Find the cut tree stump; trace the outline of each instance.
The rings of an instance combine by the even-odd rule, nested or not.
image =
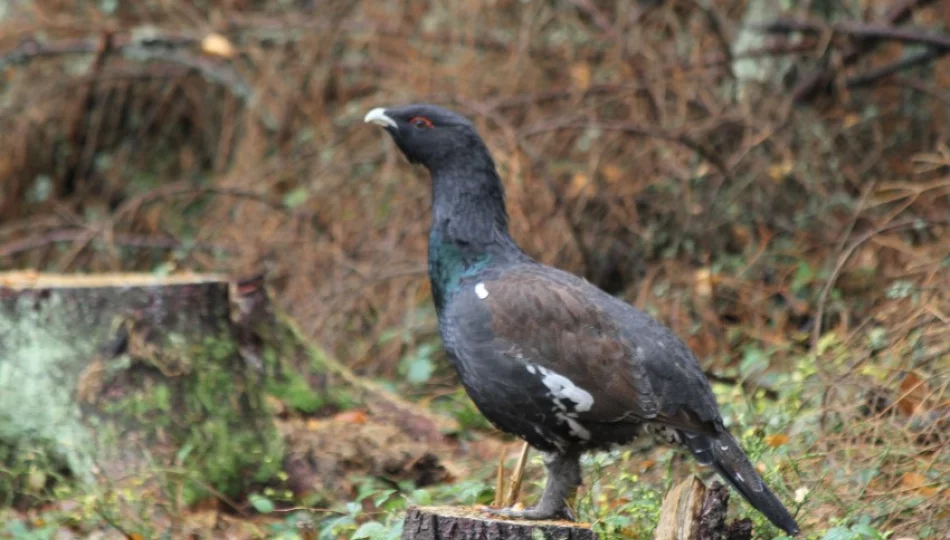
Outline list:
[[[413,507],[408,510],[403,527],[402,540],[596,540],[597,536],[589,525],[563,521],[519,521],[494,518],[476,508],[442,507]]]
[[[209,490],[219,494],[240,493],[255,482],[265,482],[280,471],[284,445],[263,402],[267,366],[245,360],[231,316],[228,279],[213,275],[154,276],[141,274],[55,275],[20,272],[0,274],[0,466],[15,474],[0,474],[0,497],[47,490],[53,480],[35,475],[36,470],[61,471],[81,485],[150,486],[156,478],[173,481],[179,500],[186,503],[207,496]],[[18,477],[16,471],[35,471]]]
[[[409,509],[404,521],[402,540],[537,540],[541,539],[562,540],[592,540],[598,537],[589,525],[563,521],[534,521],[497,519],[475,508],[443,507],[414,507]],[[717,481],[708,489],[698,477],[691,476],[667,492],[662,504],[658,526],[654,532],[653,540],[750,540],[752,536],[752,522],[748,519],[727,522],[729,490]]]
[[[654,533],[654,540],[750,540],[752,531],[751,522],[747,519],[727,523],[727,515],[729,495],[728,489],[717,481],[708,489],[698,477],[691,476],[670,490],[665,496],[661,508],[658,526]]]

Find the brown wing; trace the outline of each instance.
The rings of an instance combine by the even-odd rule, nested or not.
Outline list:
[[[659,421],[691,431],[714,433],[715,428],[687,406],[665,407],[667,401],[661,390],[673,387],[651,375],[644,350],[628,332],[623,331],[617,318],[597,302],[603,293],[586,282],[554,279],[543,273],[528,269],[501,273],[497,278],[483,280],[479,301],[488,307],[491,315],[491,327],[497,350],[511,350],[519,360],[541,367],[566,378],[574,385],[590,394],[594,399],[589,409],[578,412],[578,419],[587,422]],[[590,291],[597,291],[598,295],[592,296]]]

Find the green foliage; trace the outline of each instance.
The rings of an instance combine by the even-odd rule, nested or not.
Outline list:
[[[315,391],[302,376],[294,371],[288,370],[267,380],[267,392],[281,400],[286,406],[295,411],[306,414],[311,414],[315,413],[328,404],[326,393]]]
[[[300,187],[289,192],[284,196],[283,201],[284,205],[289,209],[294,209],[308,201],[310,194],[306,188]]]
[[[260,513],[269,513],[275,511],[275,505],[273,501],[266,497],[258,493],[252,493],[248,496],[248,500],[255,510]]]
[[[417,386],[428,382],[430,378],[435,370],[435,364],[433,359],[433,355],[441,351],[441,343],[429,342],[421,344],[404,356],[400,362],[400,372],[410,384]]]
[[[467,395],[463,388],[459,387],[450,393],[445,395],[434,401],[434,409],[452,417],[458,422],[460,430],[459,437],[475,437],[477,432],[496,431],[482,414]]]
[[[577,510],[581,519],[593,523],[598,535],[605,540],[622,538],[645,539],[652,538],[652,532],[657,521],[662,500],[662,493],[648,483],[643,482],[639,474],[632,472],[642,458],[635,455],[632,449],[586,456],[583,462],[590,487],[584,496],[578,499]],[[658,467],[669,464],[672,453],[667,451]]]
[[[8,538],[14,540],[51,540],[55,538],[59,525],[55,523],[42,525],[38,527],[33,527],[28,524],[22,519],[14,519],[3,524],[0,530],[0,538]]]
[[[891,536],[891,533],[882,532],[870,524],[871,520],[869,516],[860,516],[851,526],[837,526],[830,529],[823,535],[822,540],[885,540]]]

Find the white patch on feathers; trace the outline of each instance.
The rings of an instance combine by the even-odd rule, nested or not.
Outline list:
[[[561,409],[566,411],[566,405],[561,400],[569,400],[574,403],[574,410],[577,412],[584,412],[590,410],[594,402],[593,396],[588,392],[574,384],[571,380],[544,367],[537,366],[542,376],[542,382],[550,391],[551,395],[554,399],[556,406]]]
[[[590,432],[585,428],[576,420],[567,414],[559,413],[558,418],[567,423],[571,434],[583,440],[589,440],[591,436]]]
[[[478,298],[483,300],[488,297],[489,294],[485,285],[481,282],[476,285],[474,289],[475,293]]]

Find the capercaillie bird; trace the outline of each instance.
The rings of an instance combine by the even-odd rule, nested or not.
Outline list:
[[[432,218],[428,244],[428,271],[443,344],[466,392],[483,415],[498,428],[519,437],[544,454],[548,478],[539,503],[524,510],[503,509],[493,511],[508,517],[531,519],[575,518],[567,502],[581,483],[580,455],[625,444],[647,431],[665,443],[683,446],[702,464],[710,465],[754,507],[788,534],[798,533],[798,524],[763,481],[723,422],[713,392],[693,353],[672,331],[646,314],[573,274],[539,263],[526,254],[510,236],[503,187],[491,154],[471,122],[460,114],[428,103],[372,109],[363,120],[384,127],[409,161],[427,167],[432,181]]]

